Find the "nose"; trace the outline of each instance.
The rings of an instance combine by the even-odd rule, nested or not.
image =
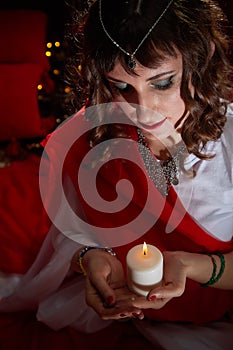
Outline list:
[[[159,106],[159,102],[154,95],[151,98],[150,94],[145,95],[147,96],[138,95],[138,103],[136,106],[136,117],[138,122],[144,124],[153,124],[157,121],[162,119],[161,114]]]
[[[146,91],[138,91],[137,94],[137,104],[143,109],[147,109],[145,108],[151,109],[155,108],[157,104],[156,102],[158,102],[155,97],[154,94],[150,94],[150,92]]]

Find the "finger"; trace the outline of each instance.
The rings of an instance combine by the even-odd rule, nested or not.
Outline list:
[[[95,274],[95,276],[92,276],[91,283],[89,279],[89,281],[98,292],[100,295],[103,303],[104,301],[105,303],[105,304],[110,306],[115,304],[116,299],[115,294],[113,288],[109,285],[107,280],[102,275]]]
[[[175,284],[171,282],[172,283],[167,283],[167,284],[161,287],[154,289],[152,289],[149,293],[147,298],[149,301],[153,301],[155,299],[170,299],[176,297],[178,297],[182,295],[184,291],[183,284]]]
[[[92,307],[99,316],[104,320],[116,320],[128,318],[137,318],[141,319],[144,317],[143,312],[131,304],[132,305],[126,304],[126,301],[123,301],[111,307],[105,307],[105,306],[93,287],[91,285],[88,291],[87,300],[87,304]]]
[[[111,280],[109,284],[114,289],[123,287],[125,284],[125,278],[123,270],[122,265],[117,259],[114,263],[114,266],[112,266],[111,275]]]
[[[115,289],[120,288],[125,286],[125,281],[126,280],[122,279],[120,280],[119,280],[115,282],[112,282],[108,285],[113,289]]]
[[[115,319],[130,318],[134,318],[143,319],[144,317],[144,315],[142,311],[133,306],[127,307],[126,307],[123,305],[115,305],[114,307],[102,310],[102,316],[101,314],[102,319],[108,320],[109,319]]]
[[[151,307],[151,303],[149,302],[145,296],[133,295],[135,296],[131,297],[131,304],[139,310],[142,309],[150,308]]]
[[[161,309],[165,304],[171,300],[172,299],[166,298],[152,298],[150,301],[146,299],[140,299],[136,300],[133,304],[139,309],[143,311],[143,309]]]
[[[127,299],[125,296],[119,300],[118,297],[116,304],[110,308],[105,308],[101,310],[101,317],[104,319],[115,319],[130,318],[134,318],[143,319],[144,317],[142,310],[134,306],[133,303],[135,299],[135,297],[131,296],[127,296]]]
[[[107,300],[106,301],[100,292],[99,292],[91,282],[90,280],[87,280],[86,285],[86,301],[87,305],[91,306],[96,312],[100,314],[102,309],[105,308],[109,308],[113,307],[114,304],[115,306],[115,301],[113,296],[109,295],[107,298]]]

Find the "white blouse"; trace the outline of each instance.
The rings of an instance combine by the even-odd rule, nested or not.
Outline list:
[[[207,160],[201,160],[191,153],[185,161],[185,170],[195,170],[196,176],[191,178],[183,172],[180,175],[179,184],[174,187],[185,208],[194,219],[211,235],[223,241],[228,241],[232,239],[233,235],[233,104],[229,104],[227,114],[227,122],[224,128],[224,131],[220,139],[216,142],[211,141],[207,144],[206,151],[207,154],[215,154],[214,158]]]

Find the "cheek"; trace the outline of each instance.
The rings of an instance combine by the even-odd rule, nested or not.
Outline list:
[[[167,108],[168,119],[174,126],[178,120],[182,117],[185,112],[185,104],[179,93],[178,93],[176,94],[175,94],[168,99],[166,104]]]

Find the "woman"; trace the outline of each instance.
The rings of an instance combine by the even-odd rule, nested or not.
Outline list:
[[[112,324],[113,320],[132,320],[135,326],[152,344],[165,349],[208,349],[230,349],[233,340],[230,314],[233,304],[233,263],[232,234],[233,220],[232,151],[233,110],[229,102],[232,91],[230,81],[232,71],[227,57],[228,43],[223,31],[224,17],[216,2],[209,0],[134,1],[98,0],[92,4],[80,32],[77,32],[79,56],[78,82],[82,88],[82,100],[87,97],[85,106],[51,135],[45,144],[46,157],[41,167],[41,191],[48,214],[53,224],[36,262],[15,288],[15,293],[1,300],[1,310],[38,309],[37,318],[56,330],[68,325],[85,332],[94,332]],[[128,288],[126,272],[126,256],[130,248],[145,241],[158,247],[163,255],[163,278],[159,286],[151,287],[143,297]],[[51,162],[49,186],[43,179],[49,157]]]

